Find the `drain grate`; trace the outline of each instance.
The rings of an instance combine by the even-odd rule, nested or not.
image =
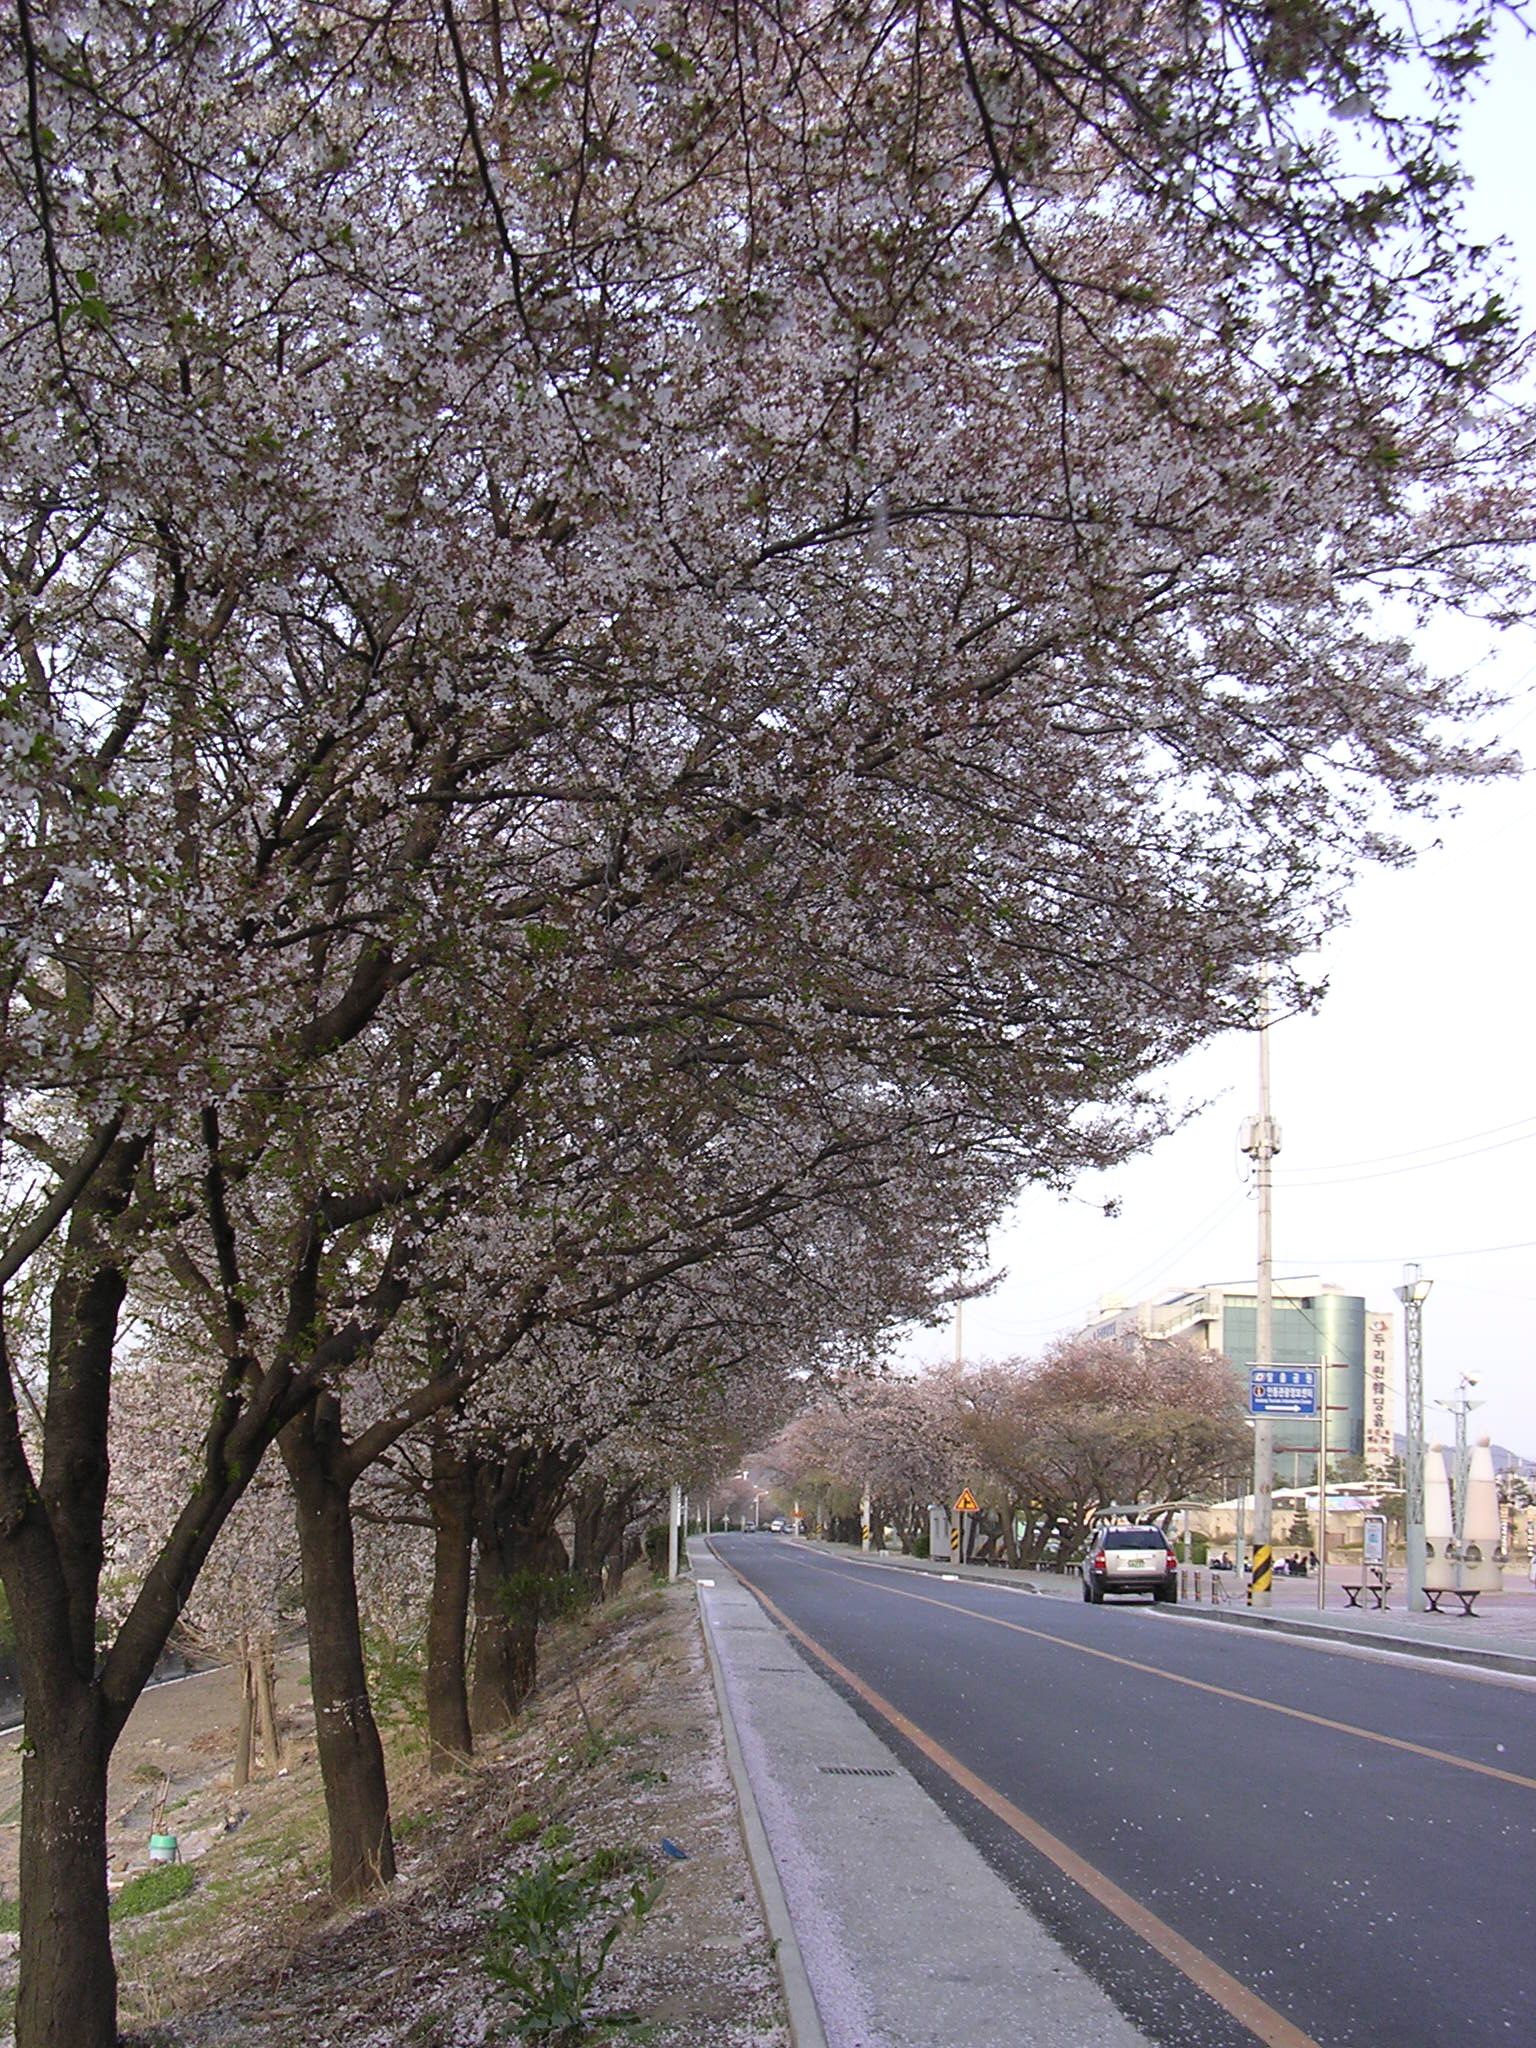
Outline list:
[[[897,1770],[892,1767],[875,1767],[821,1764],[818,1768],[821,1774],[832,1775],[884,1778],[897,1776]]]

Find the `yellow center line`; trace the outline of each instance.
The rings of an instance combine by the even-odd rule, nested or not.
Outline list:
[[[888,1595],[930,1605],[948,1613],[962,1612],[970,1619],[1049,1643],[1054,1646],[1219,1698],[1516,1786],[1536,1792],[1536,1778],[1460,1756],[1378,1731],[1258,1697],[1238,1690],[1185,1675],[1045,1631],[966,1608],[958,1608],[950,1601],[885,1584],[878,1575],[870,1582]],[[836,1575],[839,1567],[801,1560],[802,1567]]]
[[[1155,1914],[963,1764],[804,1631],[732,1565],[727,1565],[775,1621],[932,1763],[1162,1957],[1267,2048],[1319,2048],[1319,2044]]]

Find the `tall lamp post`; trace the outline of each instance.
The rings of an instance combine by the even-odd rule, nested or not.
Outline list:
[[[1259,1051],[1259,1116],[1246,1120],[1240,1138],[1241,1148],[1254,1160],[1258,1224],[1254,1366],[1267,1368],[1273,1365],[1273,1270],[1272,1215],[1273,1158],[1280,1148],[1280,1129],[1270,1113],[1269,1008],[1268,967],[1261,977],[1258,1035]],[[1253,1521],[1254,1568],[1249,1591],[1249,1604],[1268,1608],[1271,1598],[1274,1457],[1272,1420],[1262,1416],[1254,1418]]]
[[[1425,1610],[1424,1590],[1426,1571],[1424,1477],[1424,1407],[1422,1309],[1433,1282],[1423,1278],[1418,1263],[1405,1265],[1403,1283],[1395,1291],[1404,1309],[1405,1374],[1405,1497],[1407,1604],[1410,1613]]]

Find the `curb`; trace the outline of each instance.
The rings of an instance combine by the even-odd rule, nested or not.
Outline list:
[[[827,2048],[827,2041],[783,1891],[738,1740],[705,1604],[700,1596],[697,1609],[719,1708],[727,1763],[737,1801],[739,1818],[748,1861],[761,1903],[784,1996],[792,2048]],[[721,1570],[731,1569],[710,1550],[711,1560]]]

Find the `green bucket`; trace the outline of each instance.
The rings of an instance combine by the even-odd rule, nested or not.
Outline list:
[[[149,1839],[148,1854],[151,1863],[166,1864],[175,1863],[178,1859],[178,1839],[175,1835],[152,1833]]]

